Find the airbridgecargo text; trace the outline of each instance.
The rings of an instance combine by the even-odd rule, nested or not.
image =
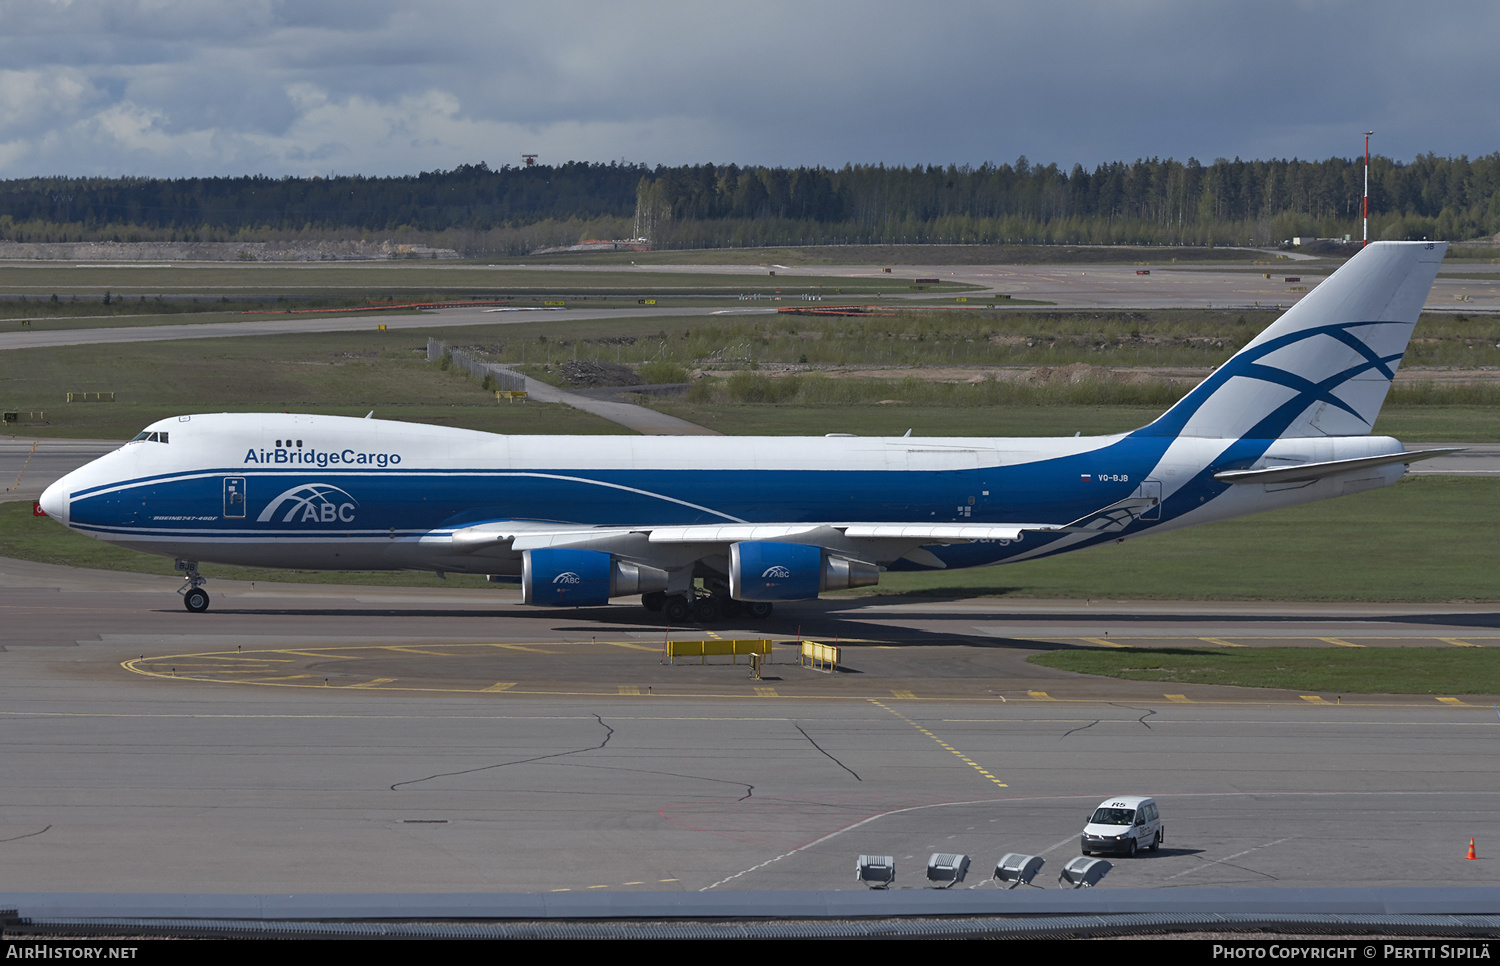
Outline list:
[[[326,467],[333,465],[361,465],[381,467],[400,465],[401,455],[392,453],[369,453],[346,449],[339,451],[322,451],[314,449],[294,450],[279,448],[273,450],[257,449],[248,450],[243,462],[247,464],[268,465],[296,465]]]

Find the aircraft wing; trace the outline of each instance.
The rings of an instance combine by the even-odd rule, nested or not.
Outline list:
[[[452,530],[450,538],[453,549],[477,551],[505,545],[514,552],[547,548],[594,549],[648,558],[652,546],[712,545],[723,546],[743,542],[780,542],[815,545],[872,560],[893,560],[920,546],[981,541],[1015,541],[1028,532],[1099,533],[1122,530],[1158,502],[1154,497],[1129,497],[1067,523],[912,523],[872,522],[761,523],[727,523],[625,527],[576,525],[543,521],[492,521]],[[426,539],[444,539],[438,533]]]

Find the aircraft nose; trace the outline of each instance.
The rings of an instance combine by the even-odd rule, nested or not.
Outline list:
[[[39,502],[43,511],[50,517],[64,525],[68,525],[69,498],[72,493],[68,474],[51,484],[42,492]]]

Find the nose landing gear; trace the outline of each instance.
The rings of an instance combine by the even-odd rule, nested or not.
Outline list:
[[[185,582],[178,592],[183,598],[185,607],[189,612],[196,613],[206,612],[210,604],[210,595],[201,587],[207,580],[199,574],[197,562],[179,559],[175,560],[175,569],[184,574]]]

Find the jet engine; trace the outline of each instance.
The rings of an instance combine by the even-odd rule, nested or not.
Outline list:
[[[816,598],[820,591],[876,585],[880,576],[877,565],[831,554],[819,546],[767,541],[734,543],[730,548],[729,580],[731,598],[748,601],[772,601]]]
[[[665,571],[615,558],[612,554],[603,551],[561,548],[544,548],[524,551],[522,581],[523,603],[544,606],[592,606],[606,604],[610,598],[666,590],[669,579]]]

